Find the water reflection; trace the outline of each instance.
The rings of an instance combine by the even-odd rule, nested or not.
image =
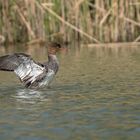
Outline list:
[[[38,102],[36,101],[40,101],[44,100],[45,96],[44,98],[44,94],[43,96],[40,91],[28,89],[17,89],[16,92],[15,97],[14,95],[15,99],[19,102],[28,103],[33,103],[31,104]]]

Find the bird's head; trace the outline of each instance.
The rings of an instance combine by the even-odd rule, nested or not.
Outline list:
[[[53,54],[54,55],[61,49],[61,45],[58,43],[54,42],[50,42],[47,44],[48,50],[48,54]]]

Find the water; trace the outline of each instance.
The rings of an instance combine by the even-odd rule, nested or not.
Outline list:
[[[64,52],[58,55],[61,66],[58,74],[52,84],[51,88],[47,89],[33,90],[25,89],[19,82],[15,75],[11,73],[1,72],[0,75],[0,139],[3,140],[139,140],[140,134],[140,56],[140,47],[127,47],[107,48],[101,47],[103,48],[93,48],[69,49],[68,53]],[[24,52],[31,54],[37,60],[43,61],[47,58],[45,48],[34,48],[34,52],[30,47]],[[1,51],[1,55],[13,52],[13,50],[8,51]]]

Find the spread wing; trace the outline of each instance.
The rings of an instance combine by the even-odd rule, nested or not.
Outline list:
[[[27,60],[22,62],[14,71],[19,78],[20,78],[21,82],[23,82],[26,87],[36,86],[34,87],[38,86],[38,82],[43,79],[44,76],[46,75],[47,71],[48,70],[44,69],[46,68],[38,64],[34,61],[31,59],[27,59]]]
[[[16,75],[20,78],[21,82],[27,87],[29,87],[33,85],[33,86],[37,86],[38,82],[36,81],[39,81],[43,79],[47,72],[47,70],[42,64],[38,63],[35,62],[30,56],[25,54],[17,53],[18,54],[8,55],[0,57],[0,70],[9,71],[14,71]]]
[[[24,54],[20,53],[18,53],[11,55],[7,55],[0,57],[0,70],[7,71],[14,71],[22,62],[28,60],[26,59],[31,59],[29,55]]]

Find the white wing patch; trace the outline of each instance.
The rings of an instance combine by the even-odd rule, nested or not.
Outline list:
[[[19,78],[22,80],[20,81],[24,81],[24,79],[30,79],[28,80],[32,83],[36,80],[37,76],[38,76],[44,72],[45,70],[46,69],[42,67],[33,62],[33,60],[27,60],[25,61],[18,66],[18,68],[14,70],[14,71]]]
[[[51,82],[53,79],[55,75],[55,72],[53,70],[49,69],[48,68],[48,72],[42,82],[39,83],[39,86],[46,86],[44,85],[48,86]]]
[[[44,67],[42,67],[35,63],[34,62],[34,61],[29,59],[25,61],[18,66],[18,68],[14,70],[14,71],[19,78],[20,78],[23,83],[25,82],[26,84],[26,81],[31,83],[31,87],[32,87],[32,83],[33,83],[37,80],[38,76],[47,71],[46,70]],[[43,81],[39,81],[37,87],[46,86],[44,85],[48,86],[53,79],[55,75],[55,74],[54,70],[50,69],[48,69],[48,71],[45,76],[42,80]]]

